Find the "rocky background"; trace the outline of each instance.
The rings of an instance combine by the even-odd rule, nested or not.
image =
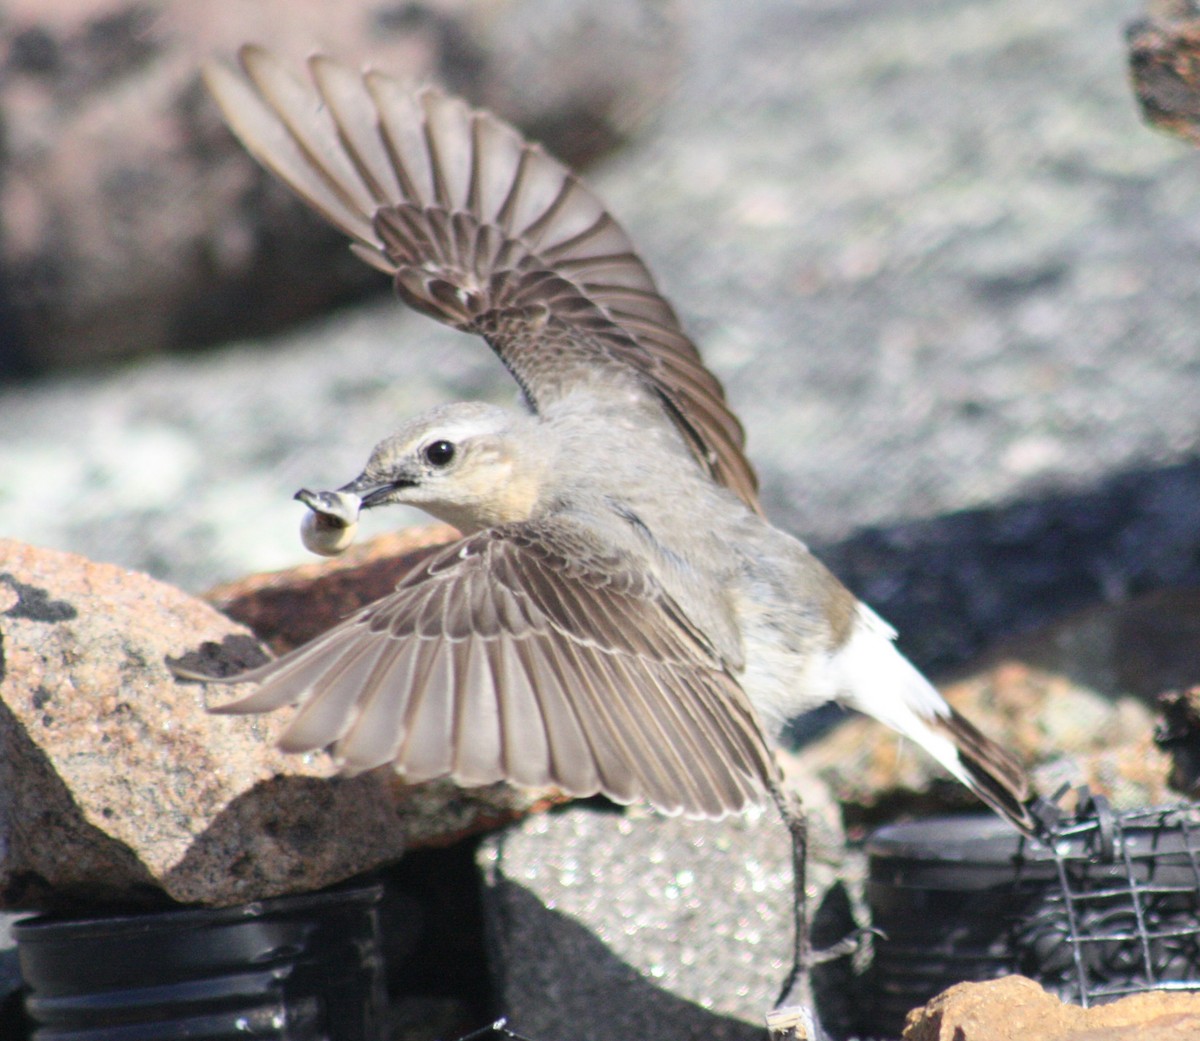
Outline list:
[[[512,384],[483,346],[404,312],[375,277],[240,154],[199,85],[198,65],[257,39],[299,60],[314,49],[448,86],[506,115],[578,165],[631,232],[745,421],[769,514],[809,540],[847,582],[900,629],[903,649],[928,670],[970,669],[954,695],[1038,767],[1043,788],[1084,779],[1133,803],[1165,799],[1166,767],[1152,746],[1153,695],[1200,679],[1200,477],[1200,362],[1193,317],[1200,292],[1200,155],[1142,124],[1128,81],[1124,26],[1141,11],[1105,0],[1060,5],[1024,0],[744,0],[519,0],[307,5],[290,0],[186,0],[158,3],[15,1],[0,13],[0,534],[0,618],[8,626],[10,674],[38,678],[26,713],[0,719],[0,750],[36,748],[75,789],[51,795],[73,838],[105,817],[104,877],[158,885],[178,899],[218,902],[267,890],[204,889],[241,829],[263,829],[259,795],[222,810],[218,766],[171,781],[169,821],[91,785],[106,772],[73,752],[88,719],[61,710],[71,691],[113,685],[98,671],[48,669],[47,648],[76,663],[89,617],[131,633],[147,601],[185,622],[147,636],[139,653],[157,669],[101,728],[153,766],[177,754],[137,745],[153,730],[199,742],[210,723],[193,693],[163,710],[173,684],[160,661],[201,618],[214,639],[237,630],[147,579],[123,580],[103,563],[143,572],[188,592],[302,561],[295,488],[343,484],[398,420],[441,400],[513,397]],[[786,950],[786,852],[762,822],[739,824],[710,846],[761,862],[739,892],[721,893],[722,862],[642,877],[648,889],[624,904],[630,864],[672,864],[673,851],[706,843],[659,820],[632,828],[582,809],[540,818],[479,848],[477,860],[511,965],[504,996],[534,1038],[640,1036],[665,1022],[660,991],[647,987],[599,1015],[588,990],[547,1003],[547,989],[584,970],[627,972],[672,990],[673,1036],[745,1038]],[[822,894],[842,872],[841,827],[858,836],[894,808],[880,788],[921,789],[928,772],[855,721],[806,756]],[[56,869],[73,889],[88,861],[48,853],[24,821],[0,861],[5,906],[36,906]],[[297,844],[315,835],[302,818],[297,838],[269,835],[294,886],[320,885],[337,872]],[[253,786],[281,768],[251,726],[221,730],[223,745]],[[702,906],[740,961],[712,965],[673,933]],[[344,820],[355,793],[299,779],[299,793],[334,792],[313,810]],[[380,859],[413,839],[387,812],[372,829]],[[0,917],[0,1003],[15,981],[7,920]],[[95,564],[31,555],[17,542],[80,554]],[[622,946],[631,929],[666,938],[635,951]],[[448,900],[439,861],[420,884]],[[426,1035],[442,1005],[409,1013]],[[442,1034],[463,1026],[461,1005],[451,1004]],[[369,516],[377,531],[420,518]]]
[[[0,244],[4,275],[0,409],[0,533],[148,571],[193,591],[246,572],[300,561],[294,488],[342,483],[398,418],[446,398],[511,395],[505,375],[480,346],[402,312],[341,247],[242,162],[195,79],[198,61],[250,37],[302,56],[314,46],[449,83],[519,119],[574,159],[593,157],[589,177],[630,229],[743,416],[772,517],[816,544],[847,580],[900,628],[904,645],[924,666],[957,662],[994,638],[1078,607],[1200,578],[1200,476],[1194,403],[1200,378],[1193,332],[1200,172],[1192,148],[1143,126],[1128,84],[1122,27],[1139,11],[1107,0],[1067,5],[1015,0],[846,4],[784,0],[588,3],[560,0],[343,6],[335,19],[293,4],[206,2],[130,5],[7,4],[0,90],[5,117]],[[380,299],[282,332],[279,324],[371,288]],[[244,338],[274,321],[269,339]]]

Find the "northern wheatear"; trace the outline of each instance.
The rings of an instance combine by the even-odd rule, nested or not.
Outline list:
[[[337,492],[298,493],[312,509],[304,538],[317,551],[336,552],[349,544],[359,509],[408,502],[458,527],[465,537],[421,565],[390,594],[296,651],[236,678],[259,686],[219,712],[263,712],[298,704],[281,744],[292,752],[329,748],[344,771],[355,772],[390,763],[411,782],[447,776],[467,786],[505,781],[628,802],[642,799],[665,812],[717,818],[774,795],[786,810],[771,749],[786,721],[831,699],[873,716],[923,747],[986,803],[1025,832],[1034,830],[1027,777],[1013,757],[967,722],[895,648],[892,629],[841,585],[801,542],[763,519],[739,421],[624,232],[575,175],[500,120],[432,90],[412,91],[375,72],[360,75],[321,56],[308,62],[313,87],[294,79],[260,48],[241,51],[242,74],[212,67],[207,80],[232,128],[252,154],[351,239],[358,255],[390,276],[407,304],[450,325],[483,336],[521,385],[528,412],[472,403],[441,405],[377,444],[361,474]]]

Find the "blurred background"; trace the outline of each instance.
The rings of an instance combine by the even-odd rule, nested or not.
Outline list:
[[[406,3],[216,0],[124,4],[116,0],[9,0],[0,18],[0,534],[145,571],[195,592],[245,573],[300,563],[298,486],[335,487],[356,475],[372,446],[407,416],[446,399],[512,400],[515,388],[482,343],[405,312],[379,277],[248,160],[224,129],[198,78],[200,64],[256,40],[300,63],[315,49],[420,82],[438,81],[507,117],[578,166],[631,233],[743,418],[770,516],[809,541],[848,583],[900,628],[903,647],[926,668],[956,665],[988,643],[1083,607],[1200,582],[1200,349],[1200,155],[1141,123],[1128,80],[1123,26],[1141,13],[1130,0],[738,0],[428,0]],[[421,518],[371,515],[376,530]]]

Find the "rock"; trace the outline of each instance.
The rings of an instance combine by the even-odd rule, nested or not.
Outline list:
[[[1161,0],[1153,5],[1155,16],[1132,23],[1127,30],[1128,57],[1133,88],[1147,123],[1196,143],[1200,143],[1200,20],[1195,5],[1188,0]]]
[[[653,3],[634,0],[598,6],[575,0],[511,0],[482,9],[464,0],[432,0],[404,5],[342,4],[332,19],[322,5],[280,0],[191,0],[170,4],[132,0],[89,0],[77,4],[11,5],[0,22],[0,107],[5,112],[4,153],[0,165],[0,269],[5,287],[0,319],[11,367],[43,368],[194,344],[270,329],[386,283],[350,255],[341,240],[265,179],[224,128],[199,81],[199,67],[211,58],[230,59],[242,42],[259,41],[299,62],[316,49],[355,64],[370,63],[420,82],[441,81],[476,100],[505,107],[577,161],[611,148],[642,121],[669,87],[661,55],[671,52],[676,27]],[[538,76],[513,75],[532,61],[538,62]]]
[[[478,60],[467,77],[460,72],[455,89],[505,117],[575,169],[624,144],[656,120],[677,86],[682,72],[686,6],[677,0],[608,0],[600,5],[588,0],[508,0],[497,13],[459,0],[461,24]],[[538,69],[538,75],[523,75],[516,69]]]
[[[284,0],[248,5],[231,0],[208,0],[168,5],[115,0],[91,0],[77,5],[25,5],[3,25],[7,46],[0,96],[7,120],[0,209],[5,214],[0,264],[9,290],[3,303],[8,334],[24,367],[35,369],[122,356],[226,336],[247,319],[259,330],[339,297],[321,276],[321,261],[299,265],[286,291],[294,302],[256,277],[254,255],[267,247],[304,256],[314,234],[282,195],[262,190],[251,167],[238,155],[198,78],[201,62],[230,53],[248,37],[265,39],[298,58],[322,39],[359,61],[371,20],[368,10],[349,8],[321,35]],[[435,68],[436,48],[428,33],[384,33],[372,49],[377,57],[427,75]],[[277,216],[279,232],[268,241],[256,240],[262,229],[246,224],[244,206]],[[331,235],[323,251],[329,267],[353,268],[335,258]]]
[[[1159,696],[1158,703],[1163,717],[1155,733],[1155,745],[1171,757],[1172,766],[1169,781],[1172,789],[1193,800],[1200,797],[1200,686],[1193,686],[1184,691],[1168,691]]]
[[[227,904],[269,891],[283,892],[297,877],[332,881],[317,827],[322,811],[361,817],[378,782],[357,782],[358,793],[314,782],[331,770],[316,756],[289,781],[273,779],[286,765],[269,743],[278,722],[209,717],[201,685],[177,683],[165,663],[208,639],[253,658],[257,645],[249,634],[204,604],[148,578],[71,555],[6,542],[0,543],[0,621],[4,666],[0,687],[0,796],[5,835],[0,888],[6,906],[42,907],[63,901],[152,900],[157,889],[178,900]],[[290,815],[277,814],[279,788],[306,791]],[[234,692],[218,686],[210,695],[220,702]]]
[[[637,806],[621,811],[575,803],[559,811],[530,818],[484,842],[479,854],[486,878],[484,904],[499,1006],[514,1031],[531,1038],[569,1037],[581,1041],[618,1038],[758,1039],[791,963],[792,881],[789,838],[775,811],[770,808],[717,822],[667,818]],[[810,905],[816,912],[814,938],[819,946],[838,941],[853,927],[844,881],[846,869],[837,812],[818,782],[804,784],[813,826],[809,881]],[[826,966],[817,980],[822,1014],[830,1025],[846,1021],[848,996],[845,961]]]
[[[204,704],[232,699],[232,688],[176,682],[166,663],[175,659],[192,668],[262,660],[257,640],[209,606],[149,577],[56,551],[42,550],[5,540],[0,549],[0,907],[52,908],[77,903],[161,904],[169,900],[221,905],[316,889],[397,859],[413,837],[433,845],[510,816],[535,800],[498,788],[465,795],[447,783],[402,787],[388,770],[340,780],[325,755],[285,756],[273,747],[287,714],[264,717],[210,716]]]
[[[903,1035],[904,1041],[1188,1041],[1200,1035],[1200,993],[1151,992],[1129,996],[1111,1004],[1085,1009],[1064,1004],[1025,977],[1012,976],[984,983],[963,983],[950,988],[923,1007],[910,1013]]]

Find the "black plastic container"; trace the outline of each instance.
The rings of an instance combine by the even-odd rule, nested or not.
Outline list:
[[[992,816],[943,818],[882,828],[869,839],[867,896],[874,925],[885,935],[875,941],[873,1008],[866,1030],[897,1037],[907,1012],[954,983],[1020,973],[1037,980],[1064,999],[1086,1006],[1160,985],[1200,990],[1200,820],[1194,807],[1106,815],[1065,825],[1048,845],[1021,838],[1008,824]]]
[[[1022,862],[1019,835],[996,817],[973,817],[941,818],[886,827],[873,834],[866,846],[869,860],[867,895],[873,925],[882,934],[874,941],[871,1020],[861,1025],[880,1036],[899,1036],[907,1012],[958,981],[991,979],[1014,971],[1013,929],[1056,876],[1053,861]],[[1025,884],[1016,882],[1019,869]]]
[[[187,910],[73,920],[44,917],[22,921],[14,929],[23,977],[30,989],[25,1006],[36,1025],[33,1041],[358,1041],[382,1040],[385,997],[377,914],[383,887],[371,885],[257,902],[233,908]]]

